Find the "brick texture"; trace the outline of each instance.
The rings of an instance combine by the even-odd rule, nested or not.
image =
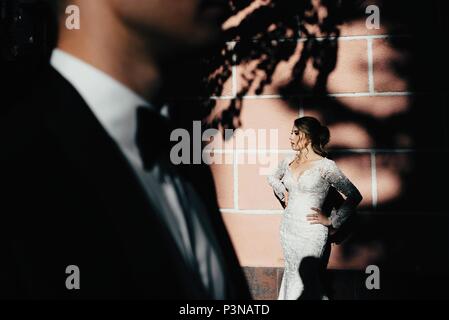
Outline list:
[[[296,86],[308,89],[295,98],[281,95],[280,89],[291,81],[291,71],[303,49],[303,42],[298,42],[295,52],[290,59],[277,65],[272,82],[257,97],[255,89],[264,74],[256,74],[255,83],[243,100],[242,129],[279,129],[278,147],[270,152],[278,152],[280,161],[289,151],[288,135],[295,118],[304,115],[315,116],[331,129],[330,155],[365,197],[359,209],[357,227],[346,240],[333,246],[328,266],[335,280],[339,299],[376,297],[363,288],[364,270],[368,264],[377,264],[405,273],[396,277],[395,271],[389,274],[388,292],[382,292],[382,297],[391,297],[395,294],[412,295],[413,290],[407,290],[405,272],[415,272],[417,283],[424,285],[426,277],[423,272],[433,266],[436,274],[448,266],[449,241],[441,235],[447,232],[447,210],[445,190],[437,187],[437,180],[447,181],[447,170],[449,141],[447,97],[443,90],[448,88],[447,81],[441,81],[442,46],[437,37],[438,10],[429,5],[424,13],[412,5],[406,18],[403,4],[377,1],[365,1],[364,5],[377,4],[381,9],[381,28],[372,30],[365,28],[366,16],[358,14],[341,25],[336,66],[327,79],[326,93],[310,94],[318,73],[310,62],[306,67],[303,81]],[[279,288],[283,263],[278,232],[282,209],[266,182],[266,178],[259,173],[260,164],[239,163],[233,166],[215,166],[214,171],[224,218],[255,298],[260,299],[275,299]],[[253,61],[235,68],[236,88],[226,88],[226,92],[238,92],[246,83],[242,76],[251,72],[259,61]],[[421,19],[424,32],[412,22]],[[237,157],[244,158],[246,154],[244,149]],[[418,249],[420,240],[425,247]],[[220,101],[222,109],[227,101]]]

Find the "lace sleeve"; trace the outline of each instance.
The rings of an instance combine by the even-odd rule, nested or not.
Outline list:
[[[324,172],[324,179],[338,191],[347,197],[339,209],[332,212],[330,219],[332,226],[336,229],[340,228],[341,226],[355,210],[357,206],[362,200],[363,198],[359,191],[347,177],[343,173],[337,166],[334,161],[329,161]]]
[[[285,173],[286,168],[287,160],[282,160],[279,164],[277,168],[273,174],[267,177],[268,184],[272,187],[275,193],[279,198],[282,201],[286,200],[285,199],[285,194],[287,190],[285,186],[282,181],[281,181]]]

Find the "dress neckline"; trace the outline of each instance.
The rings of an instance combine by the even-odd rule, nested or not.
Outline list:
[[[290,166],[293,162],[294,161],[290,161],[287,166],[287,168],[295,182],[299,182],[300,178],[307,172],[319,166],[315,164],[311,166],[311,167],[304,170],[302,172],[299,176],[295,178],[295,176]],[[323,157],[320,159],[311,160],[312,163],[324,161],[326,158],[327,157]]]

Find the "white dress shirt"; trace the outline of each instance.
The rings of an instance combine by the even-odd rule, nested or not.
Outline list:
[[[205,222],[200,219],[196,210],[205,210],[201,203],[201,199],[197,198],[198,208],[189,209],[197,241],[194,249],[190,240],[185,214],[187,209],[182,207],[181,196],[174,186],[174,182],[169,176],[164,174],[159,166],[155,165],[153,171],[145,171],[135,139],[137,130],[137,107],[144,107],[153,108],[147,101],[121,83],[102,71],[71,55],[59,49],[54,49],[51,59],[51,64],[79,93],[106,131],[117,144],[130,163],[147,194],[149,201],[158,208],[159,212],[169,228],[186,261],[196,260],[199,270],[194,270],[199,273],[205,287],[215,299],[223,299],[225,294],[225,276],[220,263],[221,256],[217,242],[214,236],[207,233],[203,227]],[[159,180],[160,174],[165,178],[163,184]]]

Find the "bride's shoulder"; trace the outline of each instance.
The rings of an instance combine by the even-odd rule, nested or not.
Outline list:
[[[324,159],[323,157],[323,162],[328,165],[336,165],[336,162],[333,160],[329,158],[325,157]]]
[[[326,157],[322,159],[322,167],[321,165],[322,171],[322,172],[331,171],[337,167],[337,166],[334,160],[330,159]]]
[[[321,160],[323,160],[323,163],[328,165],[331,164],[335,164],[335,161],[326,157],[325,157]]]

